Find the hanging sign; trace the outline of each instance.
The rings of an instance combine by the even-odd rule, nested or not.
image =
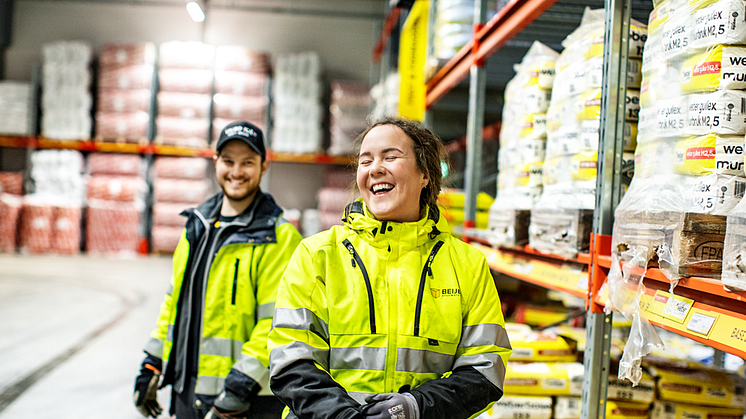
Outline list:
[[[423,122],[425,114],[425,100],[426,96],[425,83],[425,68],[427,49],[428,21],[428,0],[417,0],[412,7],[402,29],[400,37],[399,60],[400,86],[399,111],[400,116]]]

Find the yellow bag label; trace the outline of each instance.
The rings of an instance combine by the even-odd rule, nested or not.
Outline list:
[[[740,47],[718,45],[704,53],[693,56],[685,61],[681,71],[681,88],[684,93],[695,93],[719,90],[731,90],[746,89],[746,47]]]
[[[648,40],[648,29],[635,25],[630,25],[629,50],[629,58],[641,58],[643,54],[645,42]],[[603,55],[604,33],[603,29],[596,30],[589,36],[591,40],[590,45],[584,55],[586,60]]]
[[[524,117],[521,123],[519,137],[522,138],[533,138],[546,137],[547,131],[547,114],[543,113],[536,113],[534,114],[530,114]]]
[[[601,93],[601,89],[597,89],[587,94],[581,95],[578,101],[578,108],[577,119],[584,120],[600,119]],[[626,105],[625,114],[625,119],[629,121],[637,121],[639,117],[640,103],[640,92],[637,90],[627,89],[625,101]]]
[[[744,397],[743,380],[735,375],[716,370],[699,368],[666,370],[657,368],[653,371],[656,376],[656,382],[658,399],[684,403],[695,401],[700,405],[729,407],[739,407],[743,415]]]
[[[510,362],[572,362],[576,360],[577,354],[575,344],[553,333],[534,331],[528,332],[509,332],[509,337],[513,351],[510,358]]]
[[[728,136],[712,134],[694,137],[679,142],[674,151],[674,167],[677,173],[692,175],[703,175],[711,173],[738,175],[743,176],[744,156],[744,138],[740,136]]]
[[[669,16],[669,2],[664,2],[663,4],[657,5],[649,15],[648,26],[648,32],[652,33],[668,20]]]
[[[596,178],[597,166],[597,151],[584,151],[574,155],[572,159],[572,180],[585,181],[593,180]]]

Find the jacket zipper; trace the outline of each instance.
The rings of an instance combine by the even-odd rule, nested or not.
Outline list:
[[[241,260],[237,259],[236,258],[235,265],[233,283],[232,291],[231,304],[234,305],[236,304],[237,284],[238,280],[239,262]]]
[[[370,328],[372,334],[376,334],[375,311],[372,289],[368,273],[360,257],[349,240],[345,239],[343,243],[350,253],[352,257],[352,267],[356,268],[356,261],[359,266],[363,276],[368,294],[369,306]]]
[[[435,256],[444,243],[443,241],[439,241],[434,246],[423,268],[420,281],[417,300],[414,322],[414,336],[419,336],[420,328],[420,321],[421,311],[426,279],[427,275],[432,276],[431,265]]]

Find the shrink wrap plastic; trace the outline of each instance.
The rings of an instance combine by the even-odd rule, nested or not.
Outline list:
[[[543,190],[531,210],[528,237],[528,244],[539,251],[571,257],[588,248],[595,200],[597,160],[600,124],[601,88],[604,12],[586,8],[580,26],[563,40],[564,49],[557,59],[555,81],[546,115],[547,140],[542,172]],[[642,85],[643,65],[640,60],[647,37],[645,26],[633,20],[631,27],[629,55],[634,59],[629,61],[624,137],[624,146],[627,151],[633,150],[638,140],[637,122],[644,117],[649,124],[650,115],[640,115],[641,92],[633,89]]]
[[[157,252],[173,252],[177,245],[187,218],[180,215],[184,210],[196,207],[209,197],[211,186],[207,179],[208,159],[193,157],[166,157],[160,156],[155,159],[152,172],[153,178],[153,196],[151,242],[151,250]]]
[[[42,135],[48,138],[66,140],[81,140],[90,138],[92,126],[91,108],[92,102],[90,87],[92,77],[90,67],[92,56],[92,48],[85,42],[59,41],[43,45],[42,94],[41,106],[42,110],[41,127]]]
[[[144,202],[144,197],[147,192],[147,185],[143,178],[135,176],[124,176],[94,175],[89,178],[87,183],[88,189],[88,198],[108,201],[125,202]]]
[[[744,134],[746,127],[744,116],[744,90],[746,86],[746,42],[744,2],[739,0],[698,1],[670,0],[657,3],[649,19],[649,39],[644,51],[643,70],[634,176],[628,190],[616,209],[612,245],[612,262],[607,284],[609,299],[606,310],[615,309],[632,321],[632,329],[619,366],[619,377],[636,382],[641,378],[640,362],[643,356],[663,346],[663,342],[641,312],[639,299],[644,290],[642,279],[648,266],[657,266],[671,281],[670,293],[674,294],[679,278],[687,276],[720,277],[722,269],[724,285],[728,283],[727,265],[737,269],[737,262],[728,263],[728,231],[737,229],[738,204],[746,188],[743,167]],[[744,241],[743,237],[734,238],[738,248]]]
[[[559,54],[539,42],[535,41],[520,63],[514,66],[516,74],[506,87],[503,115],[499,136],[497,197],[489,209],[488,226],[488,238],[493,245],[516,246],[524,245],[527,241],[528,212],[534,205],[542,190],[543,161],[545,157],[548,126],[547,116],[555,75],[555,63]]]
[[[213,141],[217,141],[221,131],[227,124],[240,120],[251,122],[262,129],[268,125],[269,88],[267,88],[269,77],[269,58],[267,54],[251,50],[245,47],[237,46],[217,47],[214,94],[212,98],[214,112],[212,124],[212,131]]]
[[[0,172],[0,193],[4,193],[14,195],[22,195],[23,187],[23,172]]]
[[[26,253],[33,254],[51,253],[72,255],[80,253],[82,207],[76,203],[69,203],[62,199],[36,195],[26,195],[21,201],[11,202],[0,198],[3,203],[9,203],[12,209],[8,216],[18,218],[20,209],[20,233],[18,237],[21,250]],[[10,239],[6,239],[3,247],[5,251],[12,252],[14,244],[15,235]],[[8,230],[13,229],[13,225],[7,225]]]
[[[175,178],[182,179],[201,180],[206,178],[206,173],[208,166],[208,160],[204,158],[180,157],[158,157],[154,163],[154,176],[158,178]]]
[[[270,71],[270,58],[269,54],[264,52],[254,51],[242,46],[218,46],[215,51],[215,67],[216,71],[232,71],[249,73],[253,73],[257,75],[267,75]]]
[[[155,59],[155,45],[151,43],[134,43],[130,44],[107,44],[102,47],[100,64],[96,121],[96,137],[100,140],[149,141],[151,120],[150,113],[153,96]]]
[[[47,201],[43,199],[38,199],[34,196],[28,196],[24,198],[22,213],[21,229],[19,239],[21,248],[26,252],[30,254],[41,254],[50,252],[52,247],[54,216],[54,210],[52,205]]]
[[[32,117],[35,113],[33,106],[33,88],[31,83],[11,81],[0,81],[0,109],[2,109],[2,113],[0,113],[0,133],[8,135],[14,135],[29,136],[33,134],[35,127],[32,127]]]
[[[334,80],[331,84],[331,99],[330,112],[331,116],[330,127],[330,146],[327,152],[332,155],[351,155],[354,151],[354,141],[360,133],[366,129],[366,121],[371,103],[369,84],[349,81]]]
[[[153,252],[173,252],[177,246],[180,238],[183,233],[183,226],[175,227],[160,225],[154,225],[151,232],[151,244]],[[186,217],[180,217],[185,221],[186,221]]]
[[[23,201],[21,197],[4,193],[0,193],[0,252],[7,253],[14,253],[16,249],[20,216]]]
[[[111,175],[138,176],[144,174],[144,162],[141,156],[132,154],[120,154],[98,153],[93,153],[88,156],[87,163],[87,173],[91,175],[100,175],[104,174]]]
[[[117,44],[106,44],[102,46],[99,52],[99,65],[102,67],[114,68],[119,67],[127,67],[139,65],[147,65],[152,66],[155,64],[156,50],[154,43],[119,43]]]
[[[133,203],[105,201],[96,199],[89,199],[86,217],[86,250],[88,254],[129,257],[135,255],[138,249],[140,222],[142,208]]]
[[[187,180],[160,178],[155,180],[154,185],[154,202],[158,203],[171,202],[176,202],[197,205],[208,199],[208,186],[205,181]]]
[[[321,63],[318,54],[314,52],[306,52],[297,54],[281,55],[277,57],[272,93],[273,97],[273,124],[271,146],[275,152],[304,153],[321,152],[323,139],[322,126],[323,114],[321,102],[322,87],[321,78]]]

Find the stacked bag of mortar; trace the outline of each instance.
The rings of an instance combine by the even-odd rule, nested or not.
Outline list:
[[[546,144],[546,112],[549,105],[555,73],[555,64],[559,54],[536,40],[518,65],[514,66],[516,74],[506,87],[499,139],[497,197],[490,208],[488,228],[490,244],[502,246],[519,246],[527,244],[530,211],[540,196],[542,189],[542,174]]]
[[[641,274],[646,266],[657,266],[672,282],[687,276],[720,278],[722,269],[727,215],[736,207],[746,188],[743,169],[744,134],[746,130],[746,6],[744,0],[654,1],[648,24],[649,37],[643,57],[638,136],[635,154],[635,174],[629,189],[616,209],[612,245],[612,268],[609,275],[609,304],[634,322],[631,334],[639,338],[628,341],[619,375],[634,378],[639,370],[639,359],[662,342],[639,309]]]
[[[604,10],[594,10],[586,9],[579,27],[563,41],[564,49],[557,60],[555,81],[547,114],[547,138],[543,172],[543,190],[542,195],[531,211],[531,220],[529,230],[529,245],[541,251],[571,257],[581,251],[588,250],[596,190],[596,166],[599,138],[602,73],[603,67]],[[630,41],[627,77],[627,97],[625,137],[625,149],[630,150],[634,149],[639,107],[639,90],[634,90],[640,86],[640,55],[647,37],[645,26],[633,20],[630,29]]]

